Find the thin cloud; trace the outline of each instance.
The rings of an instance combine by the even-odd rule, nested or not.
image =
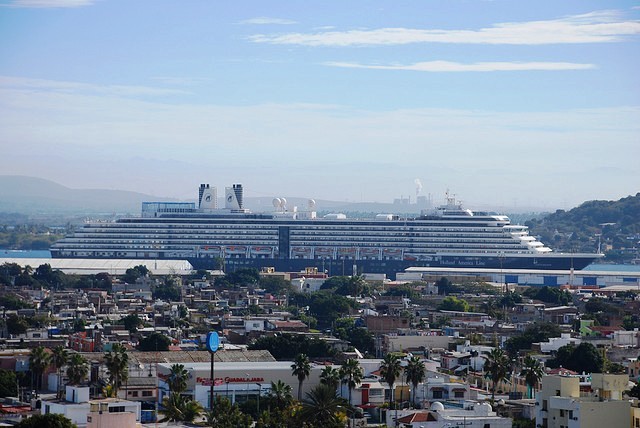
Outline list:
[[[342,62],[326,62],[324,65],[335,67],[389,70],[405,70],[427,72],[482,72],[505,71],[549,71],[580,70],[596,68],[593,64],[585,64],[561,62],[480,62],[467,64],[445,61],[429,61],[427,62],[421,62],[409,65],[369,65],[356,63]]]
[[[6,3],[0,4],[0,6],[4,6],[22,8],[69,8],[89,6],[94,4],[96,0],[13,0]]]
[[[341,47],[354,46],[399,45],[419,43],[493,44],[524,45],[563,44],[613,42],[622,40],[625,36],[640,35],[640,21],[622,19],[619,11],[598,11],[580,15],[574,15],[552,20],[498,23],[490,27],[476,30],[459,30],[386,28],[367,30],[332,31],[312,33],[292,33],[276,35],[258,34],[250,36],[249,40],[256,43],[281,44],[311,46],[336,46]]]
[[[102,86],[76,82],[58,81],[5,76],[0,76],[0,88],[17,89],[33,89],[51,92],[55,92],[73,94],[88,94],[107,95],[125,97],[183,95],[189,93],[179,90],[141,86],[119,85],[110,85]]]
[[[298,22],[291,20],[279,18],[265,17],[257,17],[238,22],[240,24],[257,25],[290,25],[295,24]]]

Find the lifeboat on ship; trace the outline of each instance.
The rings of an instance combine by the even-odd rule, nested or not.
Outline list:
[[[360,257],[373,258],[378,258],[380,255],[380,249],[376,248],[361,248],[360,247],[359,252]]]
[[[291,248],[291,256],[293,257],[302,258],[306,258],[310,256],[311,252],[311,247],[301,246],[296,246]]]
[[[402,250],[398,248],[384,248],[383,251],[383,256],[386,258],[398,259],[401,258],[402,254]]]
[[[314,252],[314,253],[316,257],[325,258],[329,258],[333,257],[334,253],[334,248],[332,247],[315,247]]]
[[[339,247],[338,250],[338,256],[345,257],[355,257],[358,250],[354,247]]]
[[[246,254],[247,248],[246,246],[240,245],[231,245],[225,247],[225,252],[228,254]]]
[[[202,246],[200,247],[200,251],[201,253],[212,254],[219,254],[221,251],[222,250],[220,246],[214,246],[216,245],[212,246]]]
[[[269,246],[252,246],[250,250],[252,254],[261,255],[271,255],[273,251],[273,247]]]

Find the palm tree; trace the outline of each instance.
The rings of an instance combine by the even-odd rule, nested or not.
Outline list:
[[[485,377],[491,379],[492,383],[491,392],[492,392],[491,399],[491,404],[493,405],[495,397],[495,393],[498,383],[509,378],[510,372],[510,360],[507,354],[501,348],[494,348],[484,357],[486,361],[484,362]]]
[[[322,371],[320,375],[320,383],[331,386],[335,389],[337,389],[341,382],[341,371],[331,366],[326,366]]]
[[[310,361],[306,354],[298,354],[295,359],[293,364],[291,365],[292,371],[292,376],[297,376],[299,384],[298,397],[299,402],[302,396],[302,387],[304,380],[308,377],[310,373],[311,367]]]
[[[345,412],[344,400],[338,397],[336,390],[327,385],[319,384],[306,394],[306,398],[302,402],[302,406],[298,413],[301,420],[309,427],[316,427],[341,428],[345,426],[344,418]]]
[[[524,376],[528,389],[528,398],[534,398],[535,387],[538,383],[544,374],[544,371],[541,363],[538,360],[528,355],[524,359],[522,369],[521,367],[520,376]]]
[[[169,389],[172,393],[180,394],[187,389],[187,381],[189,377],[189,373],[182,364],[173,364],[171,367],[167,382]]]
[[[425,378],[425,366],[421,358],[417,356],[412,356],[408,361],[407,365],[404,370],[407,378],[407,381],[413,385],[412,394],[412,401],[415,407],[415,400],[416,392],[419,383],[423,382]]]
[[[183,421],[189,423],[193,423],[194,420],[204,412],[204,408],[198,401],[192,400],[187,400],[184,406],[182,411],[183,417]]]
[[[105,364],[107,368],[110,382],[114,386],[116,397],[120,386],[121,386],[122,382],[128,380],[128,355],[124,346],[116,343],[113,346],[111,351],[106,353],[104,357],[105,359]]]
[[[57,345],[52,351],[52,364],[57,372],[58,381],[57,386],[57,397],[60,398],[62,389],[62,370],[63,366],[67,364],[68,356],[68,352],[66,348],[61,345]]]
[[[163,409],[159,411],[165,416],[158,422],[185,422],[190,423],[194,421],[204,410],[202,406],[199,402],[189,399],[179,394],[173,393],[168,396],[163,398],[162,405]]]
[[[288,406],[292,399],[292,389],[290,385],[286,384],[281,380],[276,381],[278,382],[271,382],[271,387],[268,395],[270,399],[275,400],[277,408],[281,410]]]
[[[395,398],[394,386],[396,379],[400,376],[401,370],[401,362],[398,356],[394,354],[389,353],[385,356],[380,368],[380,374],[383,379],[387,382],[390,388],[390,401],[393,402]]]
[[[87,360],[81,355],[76,353],[71,356],[69,360],[67,370],[67,376],[69,379],[69,384],[76,385],[81,383],[87,375],[89,370]]]
[[[363,370],[359,363],[356,359],[347,359],[340,369],[341,379],[347,384],[349,391],[349,403],[351,406],[352,391],[362,379],[363,375]]]
[[[29,358],[29,362],[32,372],[36,379],[35,381],[36,393],[41,390],[42,384],[42,377],[44,372],[51,363],[51,355],[47,352],[43,346],[39,346],[32,349]]]

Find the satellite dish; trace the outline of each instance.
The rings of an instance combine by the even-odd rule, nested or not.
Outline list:
[[[281,206],[281,202],[282,203],[280,198],[274,198],[272,201],[272,206],[273,204],[274,208],[279,208]]]
[[[286,198],[282,197],[284,198],[280,198],[283,208],[284,207],[286,206],[287,202]]]
[[[315,207],[316,203],[317,202],[313,199],[309,199],[308,201],[308,205],[310,209],[313,209]]]

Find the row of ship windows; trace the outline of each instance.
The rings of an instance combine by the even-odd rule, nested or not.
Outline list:
[[[119,230],[130,232],[151,231],[163,233],[183,233],[191,231],[198,233],[203,230],[261,230],[275,232],[279,230],[279,226],[259,225],[252,226],[242,225],[205,225],[198,227],[191,224],[187,225],[182,225],[170,228],[153,225],[143,226],[139,224],[123,225],[119,223],[117,225],[105,227],[105,224],[86,225],[81,230],[93,229],[101,233],[106,233]],[[381,227],[374,227],[353,225],[337,226],[332,225],[331,231],[336,232],[341,230],[352,231],[356,231],[360,229],[367,233],[384,232],[394,233],[403,232],[458,231],[503,231],[502,227],[482,224],[472,226],[442,225],[435,227],[431,226],[421,227],[399,227],[395,226]],[[298,232],[318,231],[326,234],[327,226],[296,226],[291,228],[291,233]]]
[[[121,249],[147,249],[164,250],[168,249],[175,250],[184,250],[195,251],[194,246],[164,245],[116,245],[112,244],[94,245],[85,245],[81,244],[71,245],[60,245],[55,247],[59,249],[91,249],[95,250],[116,248]],[[421,246],[403,246],[402,249],[407,250],[429,252],[427,251],[446,249],[452,251],[459,251],[467,249],[491,249],[509,252],[512,250],[517,252],[522,251],[522,247],[516,246],[509,247],[490,245],[463,245],[454,247],[443,245],[432,245],[427,247]],[[220,244],[221,245],[237,245],[246,246],[248,251],[250,245],[239,242]],[[329,248],[336,249],[341,247],[318,247],[321,248]]]
[[[355,237],[371,239],[391,237],[416,238],[463,238],[468,239],[478,238],[503,239],[507,241],[514,240],[511,235],[499,233],[445,233],[411,234],[390,233],[380,234],[362,234],[351,232],[302,234],[300,233],[292,233],[288,236],[299,239],[334,239],[338,237]],[[76,233],[71,237],[81,238],[122,239],[129,239],[133,236],[137,239],[173,239],[177,238],[196,239],[200,239],[235,236],[249,236],[259,238],[271,237],[275,239],[279,236],[275,234],[256,233],[247,231],[240,231],[236,233],[217,233],[195,234],[181,234],[177,235],[160,233],[150,233],[148,232],[144,234],[112,234],[106,235],[98,233]]]
[[[527,244],[507,238],[503,238],[483,239],[479,238],[463,239],[441,238],[426,238],[405,240],[394,238],[379,238],[375,240],[357,237],[349,239],[344,237],[341,241],[342,245],[355,244],[359,246],[377,246],[381,244],[397,243],[397,245],[417,244],[426,245],[446,243],[454,244],[478,243],[519,247]],[[266,245],[273,244],[278,241],[275,239],[267,239],[263,236],[237,237],[229,237],[225,236],[217,239],[214,237],[206,237],[208,239],[184,237],[181,239],[157,239],[161,237],[153,239],[142,237],[139,239],[121,239],[119,243],[131,243],[148,242],[152,244],[174,244],[189,243],[201,245],[215,245],[229,240],[238,241],[244,241],[249,240],[251,244],[260,245]],[[300,245],[322,245],[335,242],[336,238],[328,238],[300,239],[296,237],[290,240],[300,242]],[[77,242],[82,243],[93,243],[116,242],[119,240],[113,239],[78,239],[68,238],[65,243]]]

